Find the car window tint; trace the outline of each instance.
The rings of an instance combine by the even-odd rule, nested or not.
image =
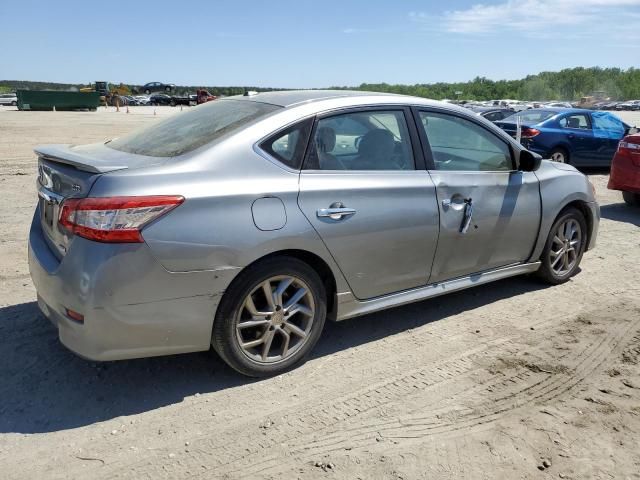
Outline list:
[[[505,118],[505,121],[516,123],[518,116],[523,124],[535,124],[540,123],[556,115],[557,115],[558,111],[544,110],[538,110],[532,109],[532,110],[517,112]]]
[[[492,112],[485,115],[483,116],[488,120],[493,121],[500,120],[504,117],[503,116],[502,112]]]
[[[289,167],[295,169],[300,169],[308,138],[313,124],[313,119],[308,119],[273,135],[260,144],[261,148]]]
[[[614,115],[607,112],[592,112],[593,128],[594,136],[599,138],[620,139],[625,135],[625,127],[621,120]]]
[[[105,145],[111,148],[129,153],[159,157],[168,157],[180,155],[186,153],[213,141],[224,135],[238,130],[252,122],[282,108],[271,104],[248,101],[226,99],[209,102],[183,113],[178,114],[151,126],[120,138],[115,139]]]
[[[557,121],[562,128],[583,129],[588,129],[590,128],[588,119],[586,114],[571,114],[561,118]]]
[[[441,170],[472,171],[508,171],[513,169],[510,150],[509,146],[495,135],[478,125],[468,120],[451,115],[428,112],[420,112],[421,125],[424,129],[431,149],[436,169]]]
[[[414,170],[414,160],[405,116],[403,111],[362,111],[342,114],[320,119],[317,123],[304,168],[314,170]]]

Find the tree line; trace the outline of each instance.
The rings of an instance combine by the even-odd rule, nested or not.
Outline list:
[[[378,83],[364,83],[356,87],[339,86],[331,88],[365,90],[369,91],[398,93],[436,99],[486,100],[497,99],[536,100],[577,100],[594,92],[603,92],[604,96],[616,100],[640,99],[640,69],[634,68],[626,69],[593,67],[589,68],[578,67],[554,72],[543,72],[517,80],[492,80],[485,77],[477,77],[467,82],[450,83],[444,82],[411,85]],[[0,93],[20,89],[43,90],[76,90],[90,84],[70,84],[7,80],[0,80]],[[270,91],[283,89],[251,86],[177,86],[175,93],[180,94],[194,93],[196,89],[203,88],[217,96],[228,96],[242,94],[247,91]],[[136,85],[128,85],[132,91],[136,91],[141,87]]]
[[[543,72],[517,80],[492,80],[485,77],[477,77],[469,82],[420,84],[409,85],[381,83],[375,84],[364,83],[355,88],[359,90],[405,94],[435,99],[491,100],[496,99],[533,100],[560,100],[573,101],[596,92],[603,92],[604,96],[616,100],[640,99],[640,69],[632,68],[627,69],[591,67],[591,68],[578,67],[554,72]],[[333,87],[345,89],[350,87]]]

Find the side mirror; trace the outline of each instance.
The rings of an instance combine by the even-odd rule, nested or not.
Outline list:
[[[527,172],[532,172],[538,170],[541,164],[542,156],[528,150],[521,150],[519,158],[519,170]]]

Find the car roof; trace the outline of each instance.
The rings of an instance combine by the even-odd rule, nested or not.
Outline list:
[[[468,107],[465,107],[472,111],[482,113],[492,111],[508,111],[516,113],[515,112],[515,111],[509,108],[500,106],[472,106]]]
[[[227,97],[227,99],[240,100],[246,100],[271,104],[287,108],[305,103],[316,102],[327,100],[355,98],[371,97],[373,99],[382,97],[389,98],[397,98],[399,102],[408,104],[418,100],[421,104],[424,99],[403,95],[386,93],[346,90],[292,90],[290,91],[271,91]]]

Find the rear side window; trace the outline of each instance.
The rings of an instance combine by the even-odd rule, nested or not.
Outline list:
[[[414,170],[414,161],[407,123],[403,111],[397,110],[383,111],[366,110],[335,115],[318,120],[315,132],[311,140],[304,170]]]
[[[288,128],[273,135],[259,145],[260,147],[272,156],[290,168],[300,170],[308,139],[313,123],[313,118],[298,123]]]
[[[114,140],[108,143],[108,147],[128,153],[158,157],[170,157],[180,155],[192,151],[225,135],[239,130],[252,122],[262,118],[281,108],[274,105],[249,101],[224,99],[206,103],[185,113],[178,114],[144,129]]]

